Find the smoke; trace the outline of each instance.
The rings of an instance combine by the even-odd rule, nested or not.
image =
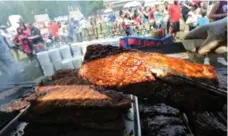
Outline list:
[[[6,41],[5,43],[4,37],[0,35],[0,85],[2,89],[4,87],[8,85],[6,84],[20,82],[21,79],[20,78],[19,66],[14,60],[10,52],[9,47],[8,48]]]

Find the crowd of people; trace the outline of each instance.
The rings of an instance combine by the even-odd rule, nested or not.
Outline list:
[[[59,32],[60,26],[60,24],[58,24],[54,21],[49,22],[48,26],[47,24],[46,26],[45,23],[38,24],[32,23],[25,24],[23,21],[19,21],[21,22],[18,22],[19,26],[20,27],[16,28],[16,33],[14,34],[13,32],[9,32],[5,26],[1,27],[1,33],[0,33],[4,38],[5,36],[5,40],[8,46],[16,55],[17,59],[19,59],[19,50],[26,54],[30,60],[31,59],[32,59],[35,53],[45,50],[50,42],[50,41],[54,40],[60,36]]]
[[[160,31],[163,35],[168,34],[172,34],[176,39],[176,35],[180,30],[180,23],[181,19],[185,29],[191,30],[190,31],[199,26],[205,25],[212,21],[221,19],[227,16],[227,9],[228,11],[227,1],[219,1],[219,0],[212,2],[196,0],[186,0],[184,1],[175,1],[172,3],[165,1],[164,3],[154,4],[148,6],[138,7],[132,7],[127,9],[123,9],[118,11],[114,11],[104,14],[93,15],[88,17],[87,18],[83,17],[79,20],[75,20],[74,18],[68,18],[68,20],[56,22],[57,21],[51,21],[47,23],[43,23],[36,25],[31,23],[27,24],[20,22],[17,30],[17,34],[13,36],[9,34],[5,28],[2,29],[1,33],[7,40],[11,49],[15,51],[15,52],[18,57],[18,50],[23,51],[29,58],[33,57],[34,52],[38,52],[44,50],[48,46],[50,42],[57,40],[59,42],[63,41],[66,42],[80,42],[86,40],[96,39],[118,35],[122,36],[125,35],[135,35],[146,36],[151,35],[151,31]]]
[[[176,33],[180,31],[180,20],[185,28],[190,31],[199,26],[205,25],[212,21],[218,20],[227,16],[227,1],[223,1],[217,0],[218,1],[213,1],[187,0],[179,2],[174,0],[174,3],[170,3],[167,1],[161,4],[157,4],[150,6],[148,6],[120,11],[120,16],[117,16],[117,21],[123,24],[124,30],[125,28],[126,35],[131,35],[135,33],[133,32],[141,31],[145,29],[148,34],[151,30],[156,29],[162,29],[168,34],[172,34],[176,38]]]

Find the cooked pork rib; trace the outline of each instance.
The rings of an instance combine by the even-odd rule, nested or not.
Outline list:
[[[33,124],[68,124],[68,125],[73,124],[79,128],[86,128],[114,130],[120,130],[124,129],[124,121],[123,114],[128,111],[131,106],[131,101],[129,96],[123,94],[112,90],[107,90],[100,88],[88,85],[60,85],[58,86],[37,86],[36,90],[29,100],[31,101],[31,105],[26,114],[21,117],[20,120]]]
[[[154,73],[158,76],[162,77],[171,74],[182,76],[189,78],[207,79],[214,80],[216,79],[216,74],[215,70],[212,66],[192,63],[181,59],[169,57],[158,53],[147,53],[139,52],[135,51],[126,51],[110,54],[110,52],[107,52],[106,57],[103,52],[101,53],[102,57],[85,62],[81,68],[79,72],[79,76],[83,77],[83,78],[88,80],[94,84],[102,86],[122,86],[130,84],[156,80],[155,75],[151,74]],[[92,50],[96,50],[96,46],[94,46]],[[111,48],[109,46],[102,48]],[[100,48],[98,44],[98,49]],[[90,57],[93,58],[93,56]],[[115,48],[117,47],[112,47]]]
[[[150,106],[144,105],[140,107],[140,116],[142,131],[142,135],[146,135],[151,136],[149,135],[158,136],[185,136],[189,134],[187,127],[185,125],[184,121],[181,116],[181,112],[179,110],[165,104],[157,104]]]
[[[41,95],[36,98],[34,107],[38,108],[38,109],[46,107],[59,107],[57,108],[64,107],[108,107],[129,108],[130,106],[130,99],[126,96],[120,93],[109,90],[104,91],[100,91],[94,87],[87,85],[81,85],[73,86],[75,85],[69,86],[63,86],[59,85],[61,86],[45,86],[37,87],[36,92],[37,90],[37,93],[41,92]]]

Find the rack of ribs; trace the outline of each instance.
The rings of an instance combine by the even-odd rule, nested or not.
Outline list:
[[[105,129],[120,130],[124,128],[124,114],[128,111],[131,106],[131,101],[129,96],[115,91],[109,90],[88,85],[59,85],[55,86],[38,86],[35,91],[32,98],[30,99],[31,105],[27,112],[19,120],[34,124],[66,124],[70,125],[74,124],[80,128]]]
[[[38,86],[35,91],[36,97],[32,102],[33,107],[37,110],[37,112],[41,111],[45,111],[42,109],[47,107],[51,108],[56,107],[56,108],[79,107],[85,107],[89,108],[93,107],[100,108],[108,107],[113,108],[117,107],[120,108],[130,108],[130,99],[124,95],[120,93],[110,90],[106,90],[87,85],[71,85],[67,86],[63,85],[59,85],[55,86]]]
[[[156,53],[147,53],[135,50],[125,49],[117,47],[105,46],[101,47],[101,45],[92,45],[87,48],[87,52],[85,56],[85,61],[79,71],[79,76],[87,80],[96,85],[108,87],[118,86],[117,87],[125,86],[130,84],[154,81],[156,80],[156,77],[166,77],[171,75],[175,75],[193,79],[202,79],[216,81],[216,73],[214,67],[207,65],[193,63],[188,61],[177,58],[168,57],[162,54]]]

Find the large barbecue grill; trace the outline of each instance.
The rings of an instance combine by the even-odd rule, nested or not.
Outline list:
[[[199,80],[195,80],[179,76],[175,76],[171,81],[169,78],[158,78],[158,81],[151,84],[147,83],[136,87],[134,86],[130,86],[122,88],[110,88],[112,89],[127,93],[130,89],[136,92],[140,90],[141,94],[138,94],[138,98],[131,95],[131,98],[133,102],[130,110],[126,118],[126,135],[143,136],[149,136],[153,133],[155,135],[162,132],[156,127],[152,130],[155,131],[148,133],[148,128],[146,127],[150,121],[158,120],[163,119],[170,123],[171,128],[176,128],[179,124],[178,129],[182,127],[185,129],[185,134],[189,136],[198,135],[202,136],[206,134],[207,136],[215,134],[222,135],[227,131],[223,128],[227,127],[226,121],[227,117],[226,110],[223,109],[226,107],[227,87],[227,80],[220,81],[219,85],[223,84],[222,86],[218,86],[211,82],[203,82]],[[29,124],[21,122],[17,119],[26,112],[29,106],[29,105],[19,112],[7,113],[7,116],[4,112],[2,115],[9,118],[1,118],[1,127],[0,136],[15,135],[23,136],[25,126],[29,126]],[[156,47],[142,47],[138,50],[153,52],[157,52],[167,54],[174,54],[178,57],[182,57],[182,55],[185,51],[181,43],[170,45],[165,45],[160,48]],[[52,85],[62,83],[67,81],[63,84],[67,85],[71,84],[78,79],[65,78],[58,81],[53,82],[49,79],[42,80],[41,85]],[[152,113],[144,112],[144,109],[151,109],[152,105],[152,109],[155,107],[166,109],[173,109],[165,113],[163,111],[154,113],[154,109]],[[225,78],[227,77],[226,68],[222,69],[218,69],[217,73],[220,77]],[[199,95],[195,100],[200,100],[195,102],[191,101],[188,103],[187,99],[193,99],[195,98],[185,98],[189,95],[191,97],[195,95]],[[176,111],[178,109],[178,114],[168,113],[173,110]],[[147,96],[143,94],[144,90],[148,95],[148,91],[153,92]],[[24,88],[23,90],[27,95],[29,91]],[[67,129],[68,132],[76,128]],[[183,94],[179,93],[183,88]],[[16,97],[25,97],[23,92],[23,95]],[[148,115],[153,117],[149,119]],[[52,126],[43,126],[48,128]],[[203,95],[202,102],[200,99]],[[26,86],[30,84],[22,84]],[[70,74],[74,76],[74,73]],[[157,125],[163,125],[158,123]]]

